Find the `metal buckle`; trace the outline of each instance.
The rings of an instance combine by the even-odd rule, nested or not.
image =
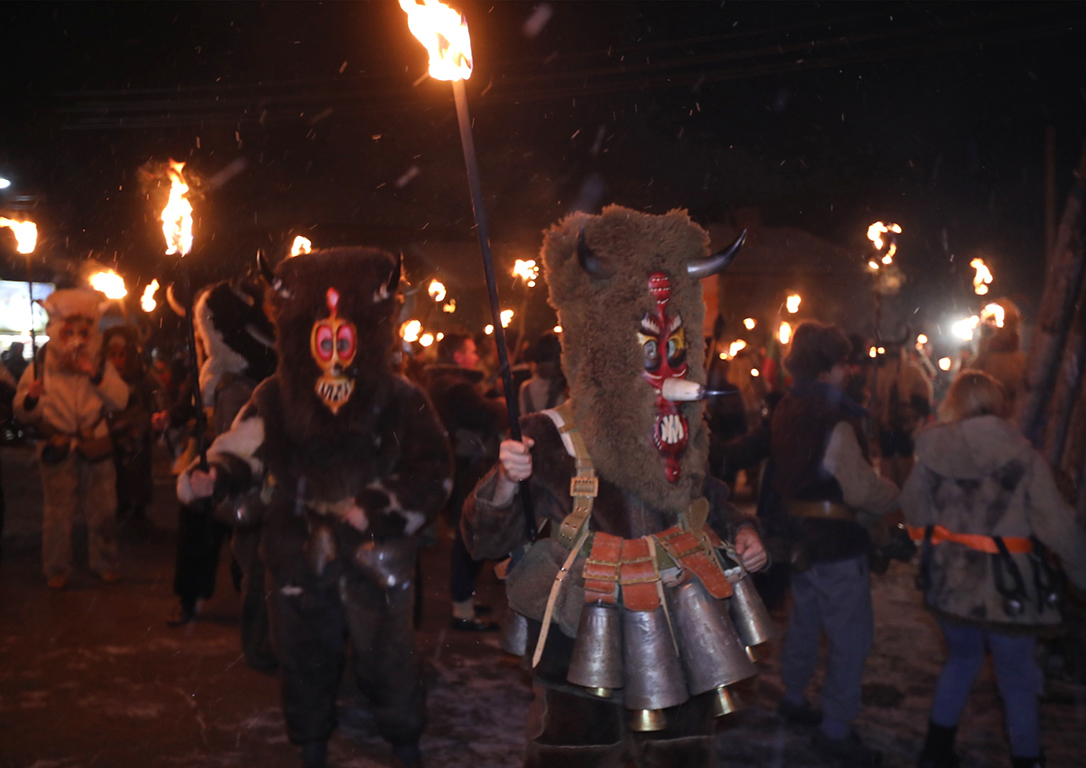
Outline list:
[[[570,484],[570,495],[574,497],[580,497],[595,498],[598,494],[598,488],[599,482],[597,476],[576,476],[571,479]]]

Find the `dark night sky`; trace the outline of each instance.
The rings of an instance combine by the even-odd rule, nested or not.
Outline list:
[[[798,226],[858,251],[868,222],[881,219],[902,223],[901,262],[910,279],[902,303],[921,295],[945,299],[968,273],[969,256],[981,252],[1028,307],[1039,285],[1043,230],[1044,129],[1055,126],[1060,209],[1086,133],[1086,5],[1070,3],[553,3],[553,18],[531,39],[520,30],[535,3],[465,2],[477,67],[468,87],[494,238],[536,250],[539,230],[567,212],[592,178],[604,186],[588,205],[614,201],[655,212],[681,205],[701,222],[726,221],[741,207],[758,206],[767,224]],[[140,183],[140,166],[175,156],[207,180],[240,159],[245,169],[219,187],[206,186],[197,230],[207,254],[197,268],[209,276],[239,267],[260,244],[281,250],[294,233],[311,229],[316,242],[373,242],[394,247],[426,238],[468,240],[473,225],[448,85],[425,79],[425,52],[410,36],[397,3],[35,3],[0,6],[0,39],[5,61],[0,91],[0,173],[16,182],[8,194],[36,194],[45,254],[83,256],[93,251],[133,273],[152,275],[161,268],[156,198]],[[401,188],[395,182],[414,166],[419,173]]]

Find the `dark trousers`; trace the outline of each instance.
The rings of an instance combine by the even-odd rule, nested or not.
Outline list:
[[[297,744],[327,741],[336,725],[335,708],[349,639],[352,652],[352,668],[360,689],[373,705],[378,733],[395,746],[416,743],[425,727],[425,691],[421,677],[421,661],[416,649],[413,625],[414,586],[386,591],[349,572],[340,579],[305,579],[304,585],[273,577],[270,605],[273,631],[282,677],[282,700],[289,738]]]
[[[222,540],[230,534],[229,527],[213,519],[209,507],[202,504],[183,505],[180,509],[177,550],[175,565],[174,591],[182,601],[190,607],[199,599],[208,599],[213,596]]]
[[[450,585],[451,597],[454,602],[461,602],[469,599],[473,596],[477,579],[482,567],[482,561],[473,560],[466,549],[459,525],[455,525],[455,537],[451,553],[451,562]]]

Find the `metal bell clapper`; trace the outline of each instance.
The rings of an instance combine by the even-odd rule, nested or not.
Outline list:
[[[610,697],[614,689],[623,687],[623,665],[622,632],[620,609],[613,605],[599,601],[583,605],[567,678],[568,682],[584,687],[592,694],[603,698]]]
[[[721,717],[732,713],[741,708],[742,704],[739,698],[736,694],[729,691],[724,687],[719,687],[710,694],[711,698],[711,714],[715,717]]]
[[[746,649],[730,619],[722,602],[711,597],[699,580],[693,578],[670,592],[674,622],[689,691],[695,695],[722,688],[757,674],[757,669],[747,656]]]
[[[506,613],[502,626],[499,641],[500,648],[507,653],[517,656],[523,656],[527,653],[528,621],[523,615],[509,608]]]
[[[633,710],[659,710],[678,705],[689,699],[685,678],[663,605],[652,611],[622,610],[624,691],[625,708]],[[647,725],[656,720],[642,715],[639,721]]]

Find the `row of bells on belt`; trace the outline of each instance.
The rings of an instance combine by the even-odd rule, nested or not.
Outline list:
[[[738,709],[738,700],[726,687],[757,674],[750,649],[775,637],[775,628],[749,577],[744,576],[733,583],[733,597],[721,601],[710,596],[700,581],[694,578],[669,592],[671,627],[663,605],[652,611],[619,610],[616,606],[600,602],[583,606],[567,680],[600,697],[610,697],[615,689],[622,688],[626,709],[631,710],[630,729],[637,731],[658,731],[666,727],[665,709],[685,703],[691,696],[712,692],[713,715],[723,716]]]

